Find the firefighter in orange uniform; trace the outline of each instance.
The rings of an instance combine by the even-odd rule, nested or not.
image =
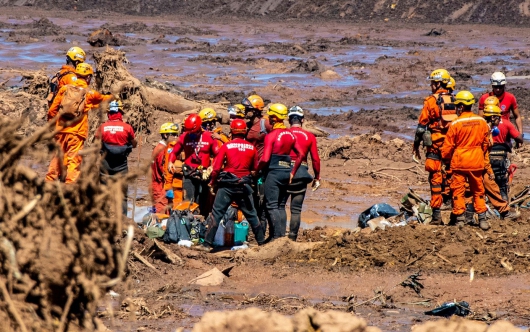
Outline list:
[[[49,93],[47,97],[48,105],[50,107],[56,95],[60,88],[68,84],[73,84],[77,77],[75,73],[75,69],[79,63],[83,63],[86,59],[86,55],[83,49],[79,47],[74,46],[69,49],[66,54],[66,64],[61,67],[60,71],[55,74],[50,80]]]
[[[71,120],[67,121],[61,115],[56,121],[56,129],[58,133],[55,138],[61,149],[64,154],[62,162],[56,155],[51,162],[46,177],[46,181],[53,181],[59,179],[64,180],[65,183],[75,183],[79,175],[82,158],[78,152],[84,147],[84,143],[87,138],[89,130],[88,119],[88,112],[92,109],[98,107],[100,103],[113,99],[113,95],[103,95],[96,91],[89,89],[90,82],[94,72],[92,67],[86,63],[81,63],[77,65],[75,72],[77,79],[73,82],[72,86],[86,90],[84,97],[84,107],[79,116]],[[69,85],[61,87],[48,112],[48,121],[52,120],[59,114],[61,110],[64,97]],[[66,174],[61,174],[61,161],[66,171]]]
[[[484,198],[485,192],[483,181],[483,176],[486,166],[488,152],[491,146],[490,135],[490,129],[485,119],[472,112],[472,106],[475,102],[474,96],[468,91],[460,91],[455,97],[455,103],[457,110],[458,118],[452,122],[446,135],[444,144],[441,150],[442,159],[445,165],[450,165],[452,172],[451,189],[453,193],[453,217],[457,225],[464,225],[466,208],[465,199],[465,186],[467,181],[474,200],[474,208],[478,216],[480,229],[486,230],[490,228],[486,213],[487,209]]]
[[[169,205],[174,211],[183,200],[183,180],[182,165],[182,161],[178,159],[175,161],[175,165],[176,169],[175,173],[170,172],[168,168],[169,162],[169,156],[177,142],[177,140],[175,139],[168,142],[167,145],[164,156],[164,187],[163,187],[166,192],[166,196]],[[178,138],[178,133],[173,137]],[[173,124],[178,127],[177,124]]]
[[[431,224],[436,225],[442,224],[441,213],[441,206],[450,201],[451,194],[447,178],[450,177],[450,172],[442,172],[442,160],[440,152],[444,142],[445,136],[451,122],[457,117],[454,102],[454,98],[447,89],[447,85],[450,81],[451,77],[446,69],[437,69],[431,73],[429,77],[432,94],[424,100],[424,105],[419,119],[414,142],[413,151],[413,159],[419,163],[420,158],[419,145],[423,140],[423,145],[427,148],[425,170],[429,172],[429,181],[431,188],[431,206],[433,211]]]

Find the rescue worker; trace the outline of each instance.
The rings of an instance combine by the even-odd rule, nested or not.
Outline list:
[[[80,47],[74,46],[69,49],[66,54],[66,64],[61,67],[60,71],[55,74],[50,80],[49,93],[47,97],[48,107],[50,107],[56,95],[60,88],[68,84],[72,84],[77,78],[75,71],[78,64],[85,62],[86,58],[86,53]]]
[[[499,213],[502,220],[503,219],[517,219],[520,215],[519,211],[510,210],[507,198],[508,198],[507,194],[503,195],[499,185],[496,181],[498,176],[496,172],[497,166],[502,166],[504,169],[504,175],[507,176],[506,172],[504,155],[497,151],[507,151],[503,148],[499,149],[494,146],[499,145],[504,146],[504,143],[495,143],[501,139],[500,136],[501,109],[496,105],[490,104],[485,106],[483,111],[484,117],[490,129],[490,139],[493,143],[493,146],[489,152],[486,165],[486,169],[484,177],[484,185],[486,194],[490,202]],[[509,123],[513,129],[518,133],[512,123]],[[497,97],[489,97],[493,99]],[[468,215],[466,219],[470,219]],[[468,208],[468,210],[473,210]]]
[[[220,223],[232,202],[235,202],[249,223],[259,245],[264,243],[264,233],[259,221],[253,202],[251,185],[252,181],[251,171],[254,171],[257,164],[257,152],[255,147],[244,139],[247,132],[247,127],[245,121],[241,119],[236,119],[230,124],[232,140],[221,147],[218,154],[215,159],[209,185],[212,191],[217,188],[212,214],[211,223],[208,227],[205,237],[204,243],[197,248],[199,250],[210,251],[212,247],[215,235],[218,229]]]
[[[168,201],[168,205],[174,210],[176,209],[179,204],[183,201],[183,185],[182,162],[180,156],[176,159],[175,164],[176,171],[173,173],[169,171],[169,157],[175,145],[176,145],[179,132],[179,128],[177,124],[173,124],[176,126],[177,134],[172,135],[172,139],[168,141],[167,146],[164,153],[164,189],[166,193],[166,197]]]
[[[300,154],[302,161],[301,165],[293,178],[291,183],[287,186],[286,195],[282,196],[282,200],[280,206],[280,212],[284,214],[287,200],[291,196],[290,212],[291,210],[290,224],[288,237],[293,241],[296,241],[300,225],[302,208],[308,184],[312,182],[313,191],[317,190],[320,186],[320,158],[318,152],[316,138],[313,134],[308,131],[303,129],[302,126],[304,119],[304,112],[302,108],[298,106],[294,106],[289,109],[288,116],[290,126],[289,131],[295,136],[296,140],[295,145]],[[311,176],[308,171],[308,156],[310,153],[314,177]],[[294,160],[296,160],[296,153],[291,151],[291,163],[294,167]],[[286,215],[282,215],[282,219],[287,219]]]
[[[72,183],[76,182],[80,174],[80,169],[82,158],[78,152],[83,148],[89,132],[88,113],[91,109],[99,107],[100,103],[113,99],[113,95],[103,95],[96,91],[88,88],[94,73],[92,66],[86,63],[81,63],[77,65],[75,72],[77,78],[71,85],[66,85],[60,88],[57,95],[49,109],[47,115],[48,121],[54,120],[57,115],[56,130],[58,133],[55,138],[64,155],[63,160],[59,160],[57,155],[53,158],[49,166],[46,176],[46,181],[54,181],[60,179],[66,183]],[[80,115],[72,119],[66,120],[60,113],[62,106],[63,98],[66,104],[65,94],[69,86],[72,86],[85,92],[84,99],[84,107],[81,111]],[[65,174],[62,173],[63,166],[65,170]]]
[[[168,197],[166,196],[164,171],[165,169],[165,152],[170,141],[174,141],[178,134],[178,126],[173,123],[165,123],[161,125],[159,132],[161,136],[161,139],[153,150],[151,157],[152,162],[151,167],[151,183],[150,190],[153,206],[156,213],[162,213],[166,214],[168,205],[169,204]]]
[[[200,116],[196,114],[191,114],[184,121],[184,132],[179,138],[169,157],[169,170],[174,173],[176,172],[175,162],[180,154],[184,151],[183,172],[183,182],[184,200],[191,201],[199,204],[201,214],[206,217],[210,211],[208,203],[210,193],[207,186],[211,171],[211,158],[215,157],[219,149],[218,145],[209,132],[202,129],[202,122]]]
[[[493,145],[490,154],[490,159],[491,167],[495,177],[495,181],[499,188],[503,199],[508,202],[509,196],[508,173],[509,163],[508,154],[512,152],[512,144],[511,139],[514,139],[517,147],[523,143],[523,139],[520,133],[511,122],[504,119],[502,119],[502,110],[496,105],[486,105],[483,110],[483,113],[487,121],[491,124]],[[501,114],[497,114],[499,110]]]
[[[449,208],[451,199],[450,185],[447,180],[451,175],[451,170],[442,171],[442,160],[440,152],[443,145],[447,131],[451,122],[457,117],[454,105],[454,98],[447,89],[447,85],[450,81],[450,76],[446,69],[437,69],[431,73],[429,77],[432,94],[424,100],[424,105],[419,118],[413,148],[413,158],[417,163],[421,159],[419,150],[421,141],[427,149],[425,166],[425,170],[429,173],[429,181],[431,189],[431,199],[430,203],[433,211],[431,224],[438,225],[442,224],[441,213],[442,205]]]
[[[204,108],[198,113],[200,118],[201,118],[203,130],[210,132],[213,138],[217,140],[219,146],[229,141],[228,136],[223,133],[221,127],[217,127],[217,121],[218,119],[217,114],[213,108]]]
[[[263,154],[258,164],[257,171],[265,171],[264,191],[265,193],[265,206],[271,222],[271,227],[269,235],[272,239],[276,239],[285,236],[286,228],[285,208],[281,211],[280,205],[287,193],[287,187],[298,170],[302,161],[302,156],[295,145],[296,141],[296,137],[285,126],[284,121],[288,116],[288,110],[286,106],[279,103],[270,105],[268,111],[269,121],[273,129],[265,138]],[[291,150],[296,157],[294,166],[291,166]]]
[[[108,120],[100,125],[96,133],[96,138],[101,139],[102,145],[101,152],[103,155],[102,164],[100,168],[101,182],[106,184],[108,177],[115,177],[120,174],[126,174],[128,171],[128,156],[132,150],[137,146],[137,142],[134,131],[131,125],[123,121],[123,103],[119,100],[114,100],[109,105],[109,109],[107,114]],[[128,185],[125,181],[123,185],[123,191],[124,195],[122,207],[122,212],[127,215],[127,199]]]
[[[485,99],[490,96],[494,96],[498,98],[500,104],[499,104],[502,114],[502,119],[509,122],[511,113],[513,113],[517,130],[521,133],[523,132],[522,119],[518,107],[516,99],[514,95],[510,93],[505,91],[506,79],[505,75],[501,72],[494,72],[491,77],[490,80],[492,87],[492,91],[481,96],[479,103],[479,115],[483,115],[484,103]]]
[[[259,159],[261,159],[263,152],[264,141],[266,134],[273,130],[268,120],[264,118],[262,113],[265,106],[264,101],[259,95],[251,95],[243,99],[241,104],[245,107],[245,118],[247,121],[247,126],[249,129],[247,133],[246,140],[248,141],[256,147]],[[255,186],[254,197],[254,204],[261,222],[266,230],[267,222],[266,209],[264,199],[265,195],[264,190],[264,176],[260,172],[256,177],[254,185]]]
[[[483,176],[486,165],[488,151],[490,147],[489,135],[490,131],[485,120],[472,112],[472,106],[475,102],[474,96],[468,91],[460,91],[455,97],[455,103],[457,110],[458,118],[451,123],[441,150],[442,159],[445,165],[450,165],[452,172],[451,189],[453,193],[453,204],[452,217],[458,226],[465,224],[465,214],[466,209],[465,198],[465,186],[467,181],[473,198],[474,209],[478,215],[480,229],[486,230],[490,228],[486,213],[487,209],[484,197],[485,192],[483,181]]]

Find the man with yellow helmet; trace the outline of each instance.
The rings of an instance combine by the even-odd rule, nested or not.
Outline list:
[[[296,138],[293,133],[286,129],[284,122],[288,117],[288,110],[286,106],[282,104],[276,103],[269,106],[267,113],[269,117],[269,123],[274,129],[265,136],[263,154],[258,164],[257,171],[264,171],[266,175],[264,183],[265,200],[265,204],[271,224],[271,229],[268,235],[273,239],[285,236],[286,230],[286,215],[284,209],[281,212],[280,203],[286,194],[287,187],[301,165],[302,157],[295,146]],[[291,151],[295,151],[296,159],[293,167],[291,164]]]
[[[75,71],[78,64],[85,62],[86,56],[84,50],[79,47],[75,46],[69,49],[66,54],[66,64],[61,67],[60,71],[50,78],[49,85],[49,93],[47,97],[48,105],[50,107],[57,93],[60,88],[67,84],[72,84],[77,78]]]
[[[108,177],[115,177],[128,172],[128,155],[137,145],[134,131],[131,125],[123,121],[123,104],[121,100],[115,100],[110,103],[107,114],[108,120],[101,125],[96,132],[96,138],[101,139],[102,146],[101,151],[103,155],[102,162],[100,169],[101,178],[101,182],[105,184]],[[128,183],[123,183],[123,198],[122,211],[125,216],[127,213],[127,201]]]
[[[442,172],[442,160],[440,151],[444,143],[445,137],[450,124],[457,117],[454,102],[454,98],[447,89],[447,85],[450,81],[451,77],[446,69],[437,69],[431,73],[428,78],[432,93],[433,94],[424,99],[424,105],[419,118],[413,148],[413,159],[417,162],[421,159],[419,150],[421,142],[427,149],[425,166],[425,170],[429,173],[429,181],[431,188],[431,206],[433,211],[431,224],[440,225],[442,222],[440,209],[445,202],[447,206],[451,196],[448,180],[450,172]]]
[[[176,140],[179,130],[178,126],[173,123],[169,122],[161,125],[159,132],[161,136],[161,139],[154,149],[151,158],[152,162],[151,167],[151,181],[150,192],[154,209],[156,213],[166,213],[168,207],[169,201],[164,187],[166,182],[165,175],[165,169],[167,168],[165,154],[168,144],[168,142]]]
[[[452,220],[459,226],[465,224],[466,219],[464,214],[466,210],[465,193],[466,182],[468,183],[473,199],[474,209],[478,216],[480,229],[486,230],[490,228],[487,216],[487,209],[484,197],[485,193],[483,181],[483,176],[487,160],[487,154],[491,145],[489,138],[490,130],[486,121],[481,117],[472,113],[472,107],[475,102],[474,96],[468,91],[461,91],[455,95],[455,102],[458,118],[452,121],[445,137],[445,141],[441,149],[441,156],[445,165],[449,165],[452,172],[451,188],[453,196]]]
[[[199,116],[202,121],[202,128],[206,131],[211,132],[213,138],[217,140],[220,146],[225,143],[229,141],[228,136],[223,133],[221,127],[217,127],[217,123],[218,119],[216,111],[212,108],[204,108],[199,112]]]
[[[90,82],[94,72],[91,66],[86,63],[81,63],[77,65],[75,73],[77,78],[72,84],[68,84],[60,88],[48,111],[48,121],[55,120],[58,133],[55,138],[64,153],[64,158],[61,162],[56,156],[52,159],[46,177],[46,181],[54,181],[60,178],[66,183],[75,183],[79,177],[82,158],[78,153],[83,147],[89,131],[88,113],[91,109],[99,107],[100,103],[113,99],[113,95],[103,95],[96,91],[89,89]],[[77,105],[77,111],[80,113],[71,118],[66,116],[63,111],[73,104]],[[66,170],[66,174],[60,174],[63,167],[59,164],[62,163]],[[81,100],[72,100],[71,96],[83,97]]]

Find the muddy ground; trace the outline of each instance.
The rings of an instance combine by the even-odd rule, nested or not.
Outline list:
[[[422,101],[429,91],[425,77],[435,68],[445,67],[455,76],[458,89],[470,89],[477,96],[486,91],[491,73],[498,70],[506,72],[510,91],[517,96],[527,133],[528,75],[530,31],[526,28],[479,25],[409,24],[392,22],[355,24],[341,21],[305,22],[301,20],[281,22],[258,19],[251,23],[214,18],[196,20],[184,17],[136,17],[109,13],[48,11],[20,8],[2,8],[0,15],[0,114],[13,117],[26,116],[24,131],[31,132],[45,123],[42,94],[38,87],[24,88],[21,72],[42,70],[51,75],[63,63],[65,50],[73,45],[84,47],[92,64],[92,55],[102,49],[89,46],[86,41],[89,33],[101,27],[107,27],[116,38],[119,49],[126,52],[131,73],[146,84],[198,100],[239,102],[244,95],[255,92],[274,102],[300,105],[311,112],[309,118],[331,135],[318,141],[323,158],[322,189],[307,196],[303,214],[304,230],[299,241],[303,244],[319,242],[311,250],[301,251],[289,244],[273,244],[253,255],[223,251],[208,255],[171,245],[170,249],[182,258],[184,265],[172,265],[153,251],[151,241],[138,233],[132,248],[144,256],[154,269],[131,257],[128,262],[128,278],[99,304],[99,315],[112,331],[191,329],[205,311],[244,308],[252,306],[291,315],[303,308],[332,309],[355,313],[385,331],[409,331],[411,326],[433,319],[422,312],[446,301],[464,300],[470,303],[475,318],[488,321],[505,319],[521,327],[530,326],[529,279],[530,228],[526,209],[518,222],[495,221],[492,230],[485,232],[469,227],[463,229],[419,226],[409,226],[371,233],[366,230],[355,231],[358,214],[375,203],[386,202],[396,207],[409,187],[429,198],[427,176],[421,167],[411,163],[411,141]],[[131,170],[147,161],[157,140],[156,129],[160,124],[175,119],[176,115],[155,111],[148,126],[152,133],[141,132],[142,147],[130,155]],[[235,266],[220,287],[198,287],[187,282],[214,267],[222,269]],[[515,189],[528,185],[530,150],[525,149],[511,159],[519,168],[514,180]],[[417,271],[422,271],[424,288],[419,294],[398,284]],[[148,203],[146,176],[138,179],[137,215]],[[22,161],[43,175],[46,165],[29,156]],[[434,29],[443,33],[426,35]],[[470,283],[471,268],[476,276]]]

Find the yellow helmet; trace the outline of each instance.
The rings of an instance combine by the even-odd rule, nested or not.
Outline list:
[[[173,123],[164,123],[160,128],[159,134],[177,134],[179,133],[179,129],[177,124]]]
[[[77,75],[82,76],[86,76],[93,75],[94,72],[93,69],[91,65],[87,63],[80,63],[76,66],[75,73]]]
[[[498,106],[492,105],[485,105],[483,114],[484,114],[485,117],[496,116],[501,116],[501,110]]]
[[[279,118],[277,119],[283,120],[287,118],[288,116],[288,108],[283,104],[279,103],[275,103],[275,104],[270,105],[268,110],[267,113],[269,116],[273,116]]]
[[[203,123],[209,122],[217,120],[217,114],[213,108],[204,108],[198,114],[201,119]]]
[[[500,106],[500,102],[498,98],[495,96],[488,96],[484,101],[484,106],[490,105],[499,106]]]
[[[461,104],[468,105],[466,106],[472,105],[475,103],[475,99],[472,93],[468,91],[461,91],[456,94],[454,104],[456,105]]]
[[[428,78],[428,80],[432,81],[441,82],[447,84],[450,80],[451,77],[447,70],[443,69],[438,69],[434,71],[433,71]]]
[[[236,104],[228,107],[228,112],[230,116],[234,116],[240,118],[244,118],[245,116],[245,111],[244,113],[245,108],[244,105],[240,104]]]
[[[72,61],[76,61],[81,63],[85,61],[86,57],[86,54],[82,48],[75,46],[69,49],[66,54],[67,58],[68,58]]]
[[[447,89],[450,89],[454,91],[456,88],[456,82],[454,78],[452,77],[451,76],[448,84],[447,82]]]

